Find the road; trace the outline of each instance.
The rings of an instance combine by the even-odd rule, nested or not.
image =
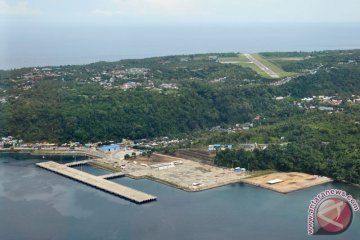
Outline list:
[[[246,56],[251,63],[253,63],[258,66],[258,67],[272,78],[279,78],[279,75],[274,72],[252,56],[251,54],[244,54],[244,56]]]

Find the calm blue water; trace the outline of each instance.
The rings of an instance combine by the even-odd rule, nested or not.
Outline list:
[[[0,69],[5,69],[28,66],[62,65],[71,64],[83,64],[102,60],[113,61],[128,58],[139,58],[177,54],[185,54],[219,52],[251,52],[274,51],[308,51],[329,49],[347,49],[360,48],[360,24],[336,24],[332,23],[316,24],[254,24],[200,25],[150,26],[119,26],[115,25],[95,26],[51,26],[35,24],[19,25],[12,23],[1,23],[0,28]]]
[[[82,165],[74,167],[72,168],[85,172],[93,174],[91,175],[99,176],[109,174],[113,172],[111,171],[99,168],[96,168],[91,166],[87,164],[83,165]]]
[[[341,188],[360,198],[359,189],[342,184],[330,184],[284,195],[263,189],[242,184],[235,184],[207,191],[196,193],[189,193],[147,180],[134,180],[126,178],[119,178],[114,181],[145,191],[158,197],[158,201],[142,205],[135,204],[34,166],[40,159],[28,158],[18,158],[2,155],[0,159],[0,240],[17,239],[35,240],[48,239],[117,239],[136,240],[149,239],[166,240],[173,239],[190,240],[204,239],[208,240],[231,239],[329,239],[329,237],[307,237],[306,218],[308,203],[317,193],[327,188],[334,187]],[[359,239],[360,233],[360,215],[356,214],[353,224],[348,231],[330,239]]]

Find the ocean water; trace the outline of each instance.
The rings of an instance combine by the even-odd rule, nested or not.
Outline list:
[[[360,197],[360,189],[343,184],[328,184],[284,195],[260,188],[242,184],[234,184],[206,191],[195,193],[189,193],[161,184],[146,180],[134,180],[127,178],[120,178],[112,180],[155,195],[159,198],[154,202],[138,205],[64,177],[36,167],[35,163],[44,160],[31,157],[22,157],[11,155],[0,155],[0,240],[17,239],[15,240],[70,239],[90,239],[159,240],[186,240],[251,239],[265,239],[269,240],[290,239],[328,239],[327,237],[307,236],[307,208],[310,200],[319,192],[332,187],[341,188],[355,196]],[[359,239],[360,231],[360,214],[357,213],[351,226],[345,233],[337,236],[331,236],[331,239]],[[72,160],[56,159],[63,163]]]
[[[265,24],[233,24],[153,26],[100,25],[92,26],[49,26],[45,24],[30,24],[23,25],[7,23],[9,24],[0,24],[0,69],[5,69],[34,66],[82,64],[100,61],[114,61],[122,59],[184,54],[219,52],[251,52],[278,51],[305,51],[360,48],[360,24],[342,23],[310,23],[302,24],[298,23],[288,24],[281,23]]]
[[[111,171],[99,168],[92,167],[91,165],[85,164],[84,165],[76,166],[72,168],[88,173],[91,173],[92,175],[99,176],[109,174],[113,172]]]

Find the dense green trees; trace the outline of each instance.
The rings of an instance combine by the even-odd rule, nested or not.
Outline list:
[[[219,165],[230,167],[235,167],[239,166],[247,168],[251,170],[275,169],[281,171],[294,171],[305,172],[310,174],[323,175],[328,176],[340,181],[345,180],[353,183],[360,184],[360,159],[358,155],[358,149],[351,149],[341,150],[334,148],[331,146],[326,147],[322,146],[311,145],[307,143],[291,143],[285,146],[280,146],[272,145],[263,151],[256,150],[253,152],[247,152],[243,150],[228,150],[218,153],[216,157],[215,163]]]
[[[290,94],[295,97],[307,97],[317,95],[323,95],[332,96],[337,95],[344,96],[349,96],[353,94],[358,92],[360,88],[360,83],[359,79],[360,73],[360,68],[356,66],[357,65],[353,66],[343,66],[340,68],[322,68],[318,70],[317,74],[311,75],[302,76],[292,81],[288,84],[280,88],[283,94]]]
[[[252,142],[261,140],[266,143],[270,143],[269,147],[263,151],[246,152],[241,150],[218,152],[215,163],[230,167],[235,166],[250,167],[250,170],[271,169],[276,169],[282,171],[299,171],[313,174],[330,176],[337,180],[345,180],[354,183],[360,184],[360,159],[359,155],[360,143],[360,125],[356,123],[360,116],[358,111],[358,114],[339,113],[331,115],[320,113],[308,113],[302,116],[296,116],[275,124],[260,127],[256,128],[245,134],[248,138],[247,141]],[[280,137],[283,137],[289,143],[281,145]],[[274,139],[269,142],[264,141],[266,139]],[[217,142],[221,142],[221,138],[218,137]]]
[[[129,67],[150,67],[152,73],[160,79],[170,78],[175,81],[179,81],[179,90],[151,90],[140,87],[131,91],[124,91],[116,88],[106,89],[95,83],[70,80],[61,81],[53,79],[45,79],[34,83],[31,89],[24,91],[17,89],[12,89],[11,94],[19,96],[15,99],[10,97],[8,111],[4,110],[0,121],[6,122],[1,132],[10,134],[28,141],[45,140],[58,142],[71,141],[100,141],[108,139],[117,140],[127,137],[135,139],[178,134],[211,127],[222,124],[229,124],[250,121],[256,114],[266,112],[272,113],[276,104],[273,99],[272,90],[256,84],[240,84],[244,78],[254,76],[252,70],[233,65],[226,65],[206,60],[199,60],[189,63],[184,63],[169,56],[168,60],[160,58],[142,60],[138,61],[128,60],[122,63]],[[81,69],[88,69],[109,70],[115,63],[99,63],[86,66],[75,66],[72,71],[70,66],[61,67],[71,72]],[[226,75],[226,81],[214,83],[208,81]],[[160,62],[174,61],[164,64]]]
[[[212,86],[195,81],[186,83],[180,90],[172,93],[145,90],[140,88],[132,91],[124,91],[115,89],[109,90],[104,89],[94,84],[79,84],[71,82],[65,82],[50,80],[44,80],[39,82],[31,89],[25,92],[18,99],[10,102],[9,114],[1,120],[7,122],[9,134],[23,138],[28,141],[40,140],[45,139],[56,142],[71,141],[94,141],[108,139],[120,140],[124,137],[129,137],[134,139],[177,134],[210,127],[224,123],[235,123],[249,121],[258,113],[271,110],[274,103],[270,94],[256,94],[262,90],[256,87],[224,87]],[[262,95],[262,100],[257,98]]]
[[[356,105],[342,104],[343,112],[330,114],[304,110],[293,104],[301,98],[316,95],[336,95],[344,100],[353,94],[360,95],[360,51],[330,51],[306,53],[264,53],[271,61],[288,71],[301,73],[302,75],[281,86],[271,86],[269,83],[275,80],[261,78],[250,69],[231,64],[222,64],[216,61],[216,56],[237,56],[233,54],[210,54],[186,56],[174,56],[136,60],[126,60],[112,63],[102,62],[80,66],[63,66],[54,68],[58,77],[47,76],[40,80],[29,80],[23,76],[31,71],[36,75],[42,70],[20,69],[9,71],[0,71],[0,97],[5,96],[7,103],[0,103],[0,136],[11,135],[29,141],[47,140],[59,143],[70,141],[97,141],[112,140],[119,141],[123,138],[136,139],[187,134],[199,129],[200,133],[198,144],[222,143],[237,144],[251,142],[275,144],[263,151],[245,152],[241,150],[219,152],[216,159],[217,164],[227,166],[240,166],[252,169],[277,169],[283,171],[303,171],[313,174],[327,175],[339,180],[346,180],[359,184],[360,114],[360,106]],[[255,128],[247,132],[235,133],[201,131],[218,125],[224,126],[251,121],[259,114],[263,118],[255,123]],[[130,80],[145,84],[150,79],[156,88],[148,89],[143,86],[127,92],[113,86]],[[91,80],[100,75],[103,82],[113,78],[114,84],[110,90]],[[179,89],[163,90],[157,88],[163,83],[175,83]],[[146,69],[145,73],[138,75],[127,74],[133,68]],[[111,75],[114,69],[127,75],[121,79]],[[275,101],[275,96],[289,96],[284,101]],[[275,145],[283,142],[290,142],[284,146]]]

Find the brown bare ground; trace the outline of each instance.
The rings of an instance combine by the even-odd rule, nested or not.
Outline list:
[[[245,173],[236,173],[231,169],[222,168],[205,164],[182,158],[179,158],[171,156],[158,154],[154,154],[149,160],[147,157],[141,158],[139,157],[135,160],[131,160],[126,163],[126,167],[122,171],[128,176],[138,179],[147,178],[174,186],[187,191],[200,191],[239,182],[244,178],[250,176]],[[172,168],[161,170],[149,166],[159,163],[170,162],[174,161],[179,161],[183,163]]]
[[[97,160],[116,167],[121,167],[121,171],[128,176],[137,179],[146,178],[163,183],[188,191],[199,191],[222,186],[233,183],[243,182],[269,189],[282,193],[286,193],[329,182],[333,181],[326,177],[320,177],[302,173],[295,172],[285,173],[272,172],[257,176],[258,172],[248,173],[237,173],[228,168],[222,168],[194,161],[188,159],[155,153],[150,158],[139,156],[133,160],[120,160],[116,159],[116,154],[112,155],[114,157]],[[156,164],[170,162],[182,162],[171,168],[161,170],[150,166]],[[274,179],[281,179],[285,181],[277,184],[271,185],[266,182]],[[254,177],[250,178],[252,173]]]
[[[243,180],[243,182],[265,188],[282,193],[287,193],[314,186],[330,182],[332,181],[332,179],[325,177],[309,175],[310,174],[296,172],[286,173],[278,172],[280,173],[274,173],[259,177],[249,178]],[[284,181],[276,184],[268,184],[267,182],[276,179],[280,179]]]

